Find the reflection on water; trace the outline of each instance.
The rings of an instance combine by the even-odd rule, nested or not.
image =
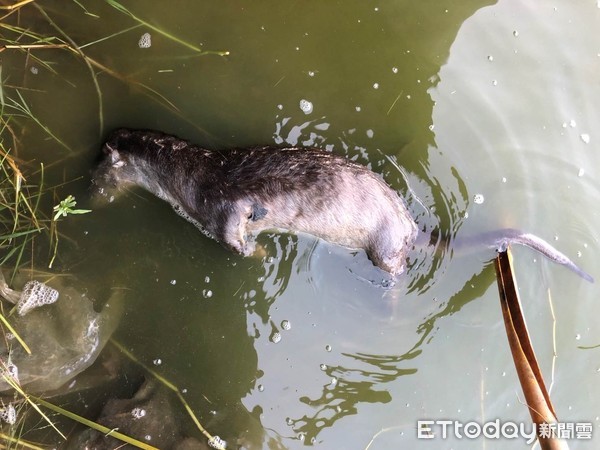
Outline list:
[[[594,80],[600,64],[595,4],[548,3],[475,1],[434,3],[397,1],[332,3],[314,2],[186,2],[168,9],[162,3],[131,0],[125,6],[144,20],[203,50],[228,50],[229,56],[202,55],[100,2],[38,2],[5,20],[25,28],[56,31],[44,13],[93,60],[92,71],[72,54],[54,49],[2,52],[3,96],[15,98],[15,85],[48,132],[29,119],[11,123],[19,138],[17,157],[46,163],[45,181],[62,198],[73,193],[84,208],[90,173],[104,135],[114,127],[157,128],[212,148],[267,144],[319,146],[362,163],[381,175],[404,198],[419,226],[419,241],[409,258],[409,270],[391,286],[390,280],[367,260],[364,252],[335,247],[306,236],[270,233],[258,238],[260,255],[245,259],[229,253],[173,213],[168,206],[143,193],[130,192],[104,209],[59,223],[63,238],[55,268],[97,284],[126,287],[128,306],[116,337],[144,363],[153,367],[181,388],[209,431],[224,437],[235,448],[298,448],[309,444],[328,448],[438,448],[445,445],[460,448],[521,448],[521,442],[417,441],[414,431],[418,418],[475,420],[498,417],[525,420],[528,414],[515,396],[519,389],[505,341],[489,254],[475,249],[467,255],[458,252],[458,239],[510,226],[542,236],[594,274],[598,241],[597,122],[598,87]],[[597,421],[596,391],[581,396],[580,385],[595,386],[595,358],[575,345],[598,343],[594,288],[527,250],[515,249],[525,312],[545,374],[557,350],[555,406],[561,418]],[[552,320],[547,304],[550,290],[557,319],[556,350],[549,336]],[[48,250],[40,240],[32,255],[42,266]],[[50,211],[54,200],[47,196],[44,207]],[[198,434],[190,422],[186,431]]]
[[[389,403],[392,399],[390,394],[384,387],[384,383],[391,382],[404,375],[410,375],[416,373],[416,368],[406,368],[402,369],[398,367],[403,361],[417,356],[419,352],[411,353],[398,357],[383,355],[345,355],[361,366],[372,366],[371,370],[349,368],[340,366],[330,367],[323,364],[321,368],[331,380],[329,384],[324,386],[322,394],[319,398],[300,397],[299,400],[312,408],[315,412],[312,416],[295,419],[288,419],[288,424],[306,440],[314,441],[322,430],[333,426],[340,419],[348,415],[358,414],[358,403]],[[354,362],[349,362],[346,366],[351,366]]]

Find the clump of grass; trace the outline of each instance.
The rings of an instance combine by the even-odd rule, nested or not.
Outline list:
[[[39,201],[41,196],[41,184],[37,186],[28,183],[14,160],[4,146],[0,133],[0,250],[4,254],[0,260],[0,266],[4,266],[9,261],[16,267],[20,266],[26,248],[32,243],[34,238],[45,228],[38,218]]]

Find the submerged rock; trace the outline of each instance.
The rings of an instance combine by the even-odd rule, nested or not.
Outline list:
[[[103,409],[97,422],[109,428],[117,430],[121,433],[161,449],[180,450],[205,450],[209,449],[208,445],[192,437],[186,437],[181,429],[180,421],[176,414],[172,402],[172,396],[170,391],[158,382],[149,380],[144,382],[132,398],[124,399],[112,399],[107,402]],[[111,450],[119,447],[124,444],[116,439],[88,428],[70,443],[69,449],[92,448],[96,450]]]
[[[28,311],[26,315],[16,315],[7,317],[9,322],[16,332],[32,351],[28,354],[12,333],[3,326],[4,338],[0,340],[0,393],[12,389],[7,380],[9,376],[17,381],[26,393],[37,393],[51,391],[59,388],[90,366],[96,359],[115,329],[121,314],[119,297],[123,291],[115,289],[100,313],[93,308],[93,301],[85,294],[85,290],[72,278],[58,278],[52,281],[52,288],[36,281],[35,288],[44,292],[58,291],[59,300],[47,305],[43,302],[36,306],[45,305]],[[6,283],[1,293],[6,296]],[[23,294],[27,294],[31,289],[24,288]],[[13,297],[21,293],[12,290]],[[44,298],[51,297],[43,293]],[[32,286],[30,281],[26,286]]]

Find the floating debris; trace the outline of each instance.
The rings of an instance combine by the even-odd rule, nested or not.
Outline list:
[[[138,42],[138,46],[143,49],[150,48],[151,46],[151,37],[150,33],[144,33],[141,37]]]
[[[136,407],[131,412],[132,417],[135,419],[140,419],[146,416],[146,410],[142,408]]]
[[[208,443],[209,446],[216,449],[225,449],[226,447],[226,441],[225,441],[218,436],[216,435],[212,436]]]
[[[11,404],[8,405],[0,409],[0,419],[6,423],[10,425],[14,425],[16,422],[17,415],[15,407]]]

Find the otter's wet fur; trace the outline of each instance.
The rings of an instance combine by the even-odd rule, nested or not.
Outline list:
[[[247,256],[254,252],[253,237],[264,230],[282,230],[307,233],[345,247],[363,249],[374,264],[393,275],[403,273],[408,252],[412,249],[417,235],[417,226],[401,198],[374,172],[341,156],[313,148],[262,147],[216,151],[208,150],[173,136],[154,131],[121,129],[113,133],[103,147],[103,158],[92,178],[100,193],[108,196],[111,189],[137,185],[170,203],[176,211],[215,239],[236,252]],[[541,252],[554,261],[565,265],[590,281],[591,277],[580,269],[569,259],[540,238],[513,230],[499,230],[489,234],[486,244],[499,248],[512,242],[527,245]]]

